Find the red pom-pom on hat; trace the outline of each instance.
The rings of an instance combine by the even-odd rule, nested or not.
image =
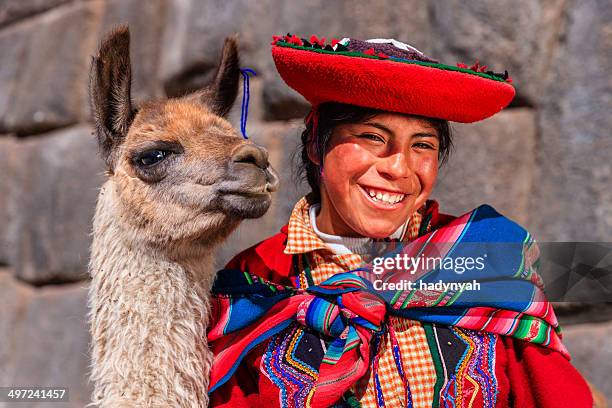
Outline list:
[[[368,49],[364,51],[363,50],[363,54],[374,56],[376,53],[374,49],[372,48],[370,48]]]

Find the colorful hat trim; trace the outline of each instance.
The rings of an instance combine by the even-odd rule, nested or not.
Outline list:
[[[272,42],[272,45],[283,46],[315,52],[326,53],[356,57],[376,59],[389,59],[397,62],[421,65],[471,74],[498,81],[512,83],[512,80],[506,70],[504,73],[498,73],[488,70],[486,70],[487,66],[479,66],[479,62],[477,59],[474,65],[469,66],[463,63],[457,63],[457,66],[453,66],[439,63],[433,63],[415,60],[411,60],[389,56],[382,53],[376,53],[373,47],[363,52],[345,51],[335,50],[330,43],[328,48],[325,45],[321,48],[314,48],[311,43],[304,43],[304,45],[297,45],[297,42],[290,42],[278,39]],[[293,38],[303,41],[305,40],[297,38],[294,34]],[[324,36],[321,41],[326,41]]]

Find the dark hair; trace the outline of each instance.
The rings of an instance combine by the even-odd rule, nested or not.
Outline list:
[[[317,152],[321,158],[326,153],[334,128],[339,125],[350,123],[359,123],[369,119],[378,114],[386,112],[377,109],[333,102],[327,102],[318,106],[318,122],[316,126],[316,134]],[[301,161],[298,166],[298,176],[301,180],[305,179],[310,186],[312,191],[310,195],[315,201],[320,201],[320,166],[312,162],[308,156],[308,146],[311,139],[313,126],[312,115],[308,115],[305,120],[305,128],[301,136]],[[406,115],[426,121],[436,130],[439,138],[439,154],[440,166],[446,162],[452,148],[452,130],[448,121],[440,119],[414,115]]]

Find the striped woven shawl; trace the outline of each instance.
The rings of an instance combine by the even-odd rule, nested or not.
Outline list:
[[[229,269],[219,271],[213,290],[214,301],[222,305],[222,317],[209,332],[209,339],[215,355],[209,393],[227,381],[250,350],[293,324],[300,324],[310,329],[325,341],[326,347],[322,360],[311,364],[317,379],[313,385],[311,406],[331,406],[372,367],[376,373],[378,350],[381,336],[388,332],[393,337],[393,328],[386,324],[388,314],[420,321],[510,336],[549,347],[570,358],[560,339],[560,329],[551,306],[544,296],[541,280],[536,272],[538,249],[529,233],[517,224],[502,216],[489,206],[483,205],[443,226],[387,253],[386,257],[395,259],[407,256],[413,259],[438,258],[446,262],[438,263],[435,268],[419,267],[408,270],[392,268],[374,273],[373,264],[335,275],[320,284],[304,289],[282,286],[262,279],[245,271]],[[465,285],[432,290],[432,284],[439,283],[479,283],[479,290],[467,290]],[[414,281],[413,289],[389,290],[389,283],[400,283],[404,281]],[[404,377],[401,356],[399,352],[394,354],[400,375]],[[480,263],[466,262],[467,258],[480,259]],[[451,264],[455,267],[448,269],[441,266]],[[384,282],[386,290],[379,290]],[[468,263],[474,267],[467,271]]]

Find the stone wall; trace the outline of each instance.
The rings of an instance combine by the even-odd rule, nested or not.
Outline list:
[[[219,254],[219,267],[235,252],[277,231],[286,220],[294,202],[306,189],[293,183],[291,153],[297,146],[301,116],[307,111],[303,100],[279,80],[268,52],[271,35],[287,32],[363,38],[384,37],[401,39],[448,64],[478,60],[497,71],[508,69],[519,92],[513,104],[497,116],[474,125],[455,125],[456,150],[442,173],[435,194],[444,212],[461,213],[484,201],[523,224],[541,241],[612,241],[612,83],[611,79],[612,11],[607,0],[539,0],[352,1],[206,0],[4,0],[0,2],[0,334],[0,386],[17,385],[69,386],[72,407],[88,402],[88,339],[86,321],[87,264],[91,219],[98,189],[105,177],[90,128],[86,89],[90,58],[104,33],[117,22],[131,24],[135,100],[174,95],[196,88],[208,80],[225,36],[239,32],[243,64],[258,71],[251,88],[252,98],[248,127],[252,140],[269,148],[274,166],[281,171],[283,179],[271,210],[263,219],[245,222]],[[577,366],[608,398],[612,398],[612,320],[608,305],[558,305],[562,323],[566,323],[566,340]],[[239,112],[232,112],[232,120],[237,124]]]

